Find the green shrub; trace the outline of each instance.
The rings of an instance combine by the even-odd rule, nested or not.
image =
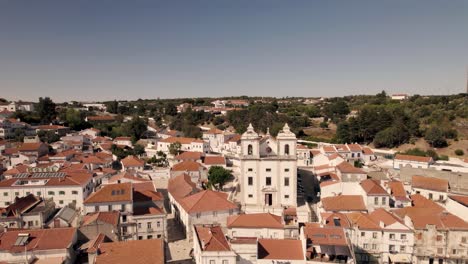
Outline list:
[[[456,155],[459,156],[463,156],[464,155],[464,151],[461,149],[456,149],[455,152]]]

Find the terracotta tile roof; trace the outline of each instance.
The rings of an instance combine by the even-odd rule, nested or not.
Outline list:
[[[284,239],[259,239],[258,244],[257,253],[258,259],[286,260],[305,260],[305,254],[303,251],[302,243],[300,240]]]
[[[104,234],[100,233],[93,239],[94,240],[89,241],[89,246],[86,252],[89,253],[96,253],[99,248],[100,244],[104,242],[106,240],[106,236]]]
[[[169,137],[160,141],[161,142],[165,143],[169,143],[171,144],[177,142],[181,143],[182,144],[192,144],[190,143],[194,142],[198,140],[194,138],[178,137]]]
[[[270,213],[258,213],[254,214],[244,214],[229,216],[227,220],[227,228],[238,228],[240,227],[245,228],[267,228],[280,229],[284,228],[284,224],[282,222],[282,217],[280,216],[274,215]]]
[[[325,219],[325,225],[329,226],[338,227],[348,228],[351,227],[351,223],[348,219],[345,214],[341,213],[331,213],[327,215],[322,215]]]
[[[145,163],[144,161],[134,156],[128,156],[120,161],[124,167],[143,167]]]
[[[340,195],[338,196],[330,197],[326,197],[322,199],[322,204],[325,211],[367,211],[367,209],[364,203],[363,198],[361,195]]]
[[[387,184],[391,191],[391,195],[393,195],[394,196],[396,200],[403,200],[405,201],[409,200],[407,196],[407,194],[404,188],[404,186],[402,182],[394,180],[387,182]]]
[[[468,196],[456,195],[449,195],[448,197],[453,200],[465,206],[466,207],[468,207]]]
[[[362,181],[361,180],[360,184],[363,189],[367,194],[368,195],[372,196],[375,195],[383,195],[388,196],[388,194],[385,190],[380,184],[380,181],[371,179],[367,179]]]
[[[169,179],[168,186],[168,192],[176,199],[183,198],[197,191],[196,184],[192,182],[190,176],[184,173],[184,174],[178,176],[173,178]]]
[[[320,183],[320,187],[323,187],[321,188],[328,186],[340,183],[342,181],[338,181],[328,180],[330,181],[325,181]]]
[[[82,186],[86,184],[91,181],[93,177],[91,173],[83,172],[77,172],[73,173],[69,173],[64,177],[59,178],[55,177],[47,178],[42,177],[38,178],[34,178],[34,174],[29,175],[29,177],[23,179],[33,180],[34,179],[38,179],[42,180],[46,179],[48,180],[45,186]],[[9,188],[19,179],[14,178],[8,179],[0,182],[0,188]],[[29,188],[29,186],[15,186],[16,189],[21,187],[25,188]]]
[[[147,206],[143,207],[134,207],[133,210],[133,215],[137,216],[144,215],[159,215],[166,214],[165,210],[162,208],[161,208],[154,206]]]
[[[207,165],[226,165],[226,161],[224,157],[222,156],[206,156],[204,160],[204,164]]]
[[[96,222],[102,222],[107,223],[113,226],[117,226],[119,222],[120,214],[118,211],[112,211],[110,212],[97,212],[85,215],[83,218],[82,226],[84,226],[95,223]]]
[[[37,129],[42,130],[53,130],[64,129],[68,129],[68,127],[66,127],[58,125],[41,125],[37,127]]]
[[[194,152],[186,151],[188,152],[184,152],[176,156],[175,157],[176,160],[191,160],[195,161],[197,160],[201,160],[202,156],[202,153],[200,152]]]
[[[468,223],[462,219],[450,213],[433,208],[415,207],[404,207],[393,211],[401,218],[407,216],[411,218],[413,225],[415,229],[425,229],[429,225],[434,225],[437,229],[442,230],[468,230]]]
[[[363,154],[368,155],[372,155],[375,153],[368,147],[364,147],[362,150]]]
[[[131,141],[131,137],[117,137],[113,139],[115,140],[113,141]]]
[[[329,154],[328,158],[330,161],[338,158],[343,158],[340,154],[336,153],[334,153],[330,155]]]
[[[186,197],[180,200],[180,204],[184,209],[188,213],[193,213],[213,211],[226,211],[230,209],[238,209],[237,205],[227,200],[227,196],[225,193],[217,192],[210,190],[205,190],[200,192]]]
[[[324,152],[327,153],[332,153],[336,152],[336,149],[332,146],[324,146],[322,147]]]
[[[432,161],[432,158],[430,157],[424,157],[411,155],[397,154],[394,159],[397,160],[403,160],[408,161],[421,162],[428,163]]]
[[[99,116],[88,116],[87,119],[89,121],[113,121],[116,119],[112,116],[108,115],[103,115]]]
[[[51,229],[45,229],[23,230],[8,231],[0,234],[0,251],[5,251],[13,253],[21,253],[26,251],[30,251],[34,250],[36,252],[43,250],[66,249],[72,247],[72,242],[74,235],[75,237],[76,229],[74,228],[53,228]],[[14,246],[17,239],[19,234],[25,234],[29,234],[28,243],[24,246]]]
[[[350,151],[355,152],[360,152],[362,151],[362,147],[358,144],[349,144],[347,145],[350,150]]]
[[[239,142],[241,139],[241,135],[236,134],[236,135],[232,137],[228,140],[225,142]]]
[[[86,155],[85,156],[77,157],[79,161],[80,160],[84,163],[89,164],[93,164],[102,165],[106,163],[106,162],[96,156],[92,155],[90,156]]]
[[[84,202],[86,204],[98,203],[115,202],[132,202],[132,183],[121,183],[119,184],[115,184],[105,185],[94,193],[89,196]]]
[[[304,229],[304,233],[306,238],[311,240],[313,245],[336,246],[348,246],[345,233],[343,228],[335,227],[320,227],[308,226],[307,223]]]
[[[202,164],[199,163],[194,161],[187,160],[174,165],[171,169],[173,171],[198,171],[202,168],[205,169]]]
[[[379,224],[377,223],[383,222],[385,226],[389,226],[397,222],[404,225],[404,221],[395,215],[388,211],[382,208],[378,208],[371,213],[369,215],[372,220],[376,223]]]
[[[350,150],[346,145],[342,144],[337,144],[339,145],[335,145],[335,149],[339,152],[349,152]]]
[[[165,262],[164,247],[164,242],[160,239],[150,239],[146,240],[133,240],[108,243],[101,243],[100,248],[101,253],[96,258],[96,264],[110,264],[121,263],[144,264],[162,264]]]
[[[126,179],[132,182],[146,182],[151,180],[147,179],[146,179],[138,177],[128,172],[122,172],[120,173],[115,175],[109,178],[108,182],[111,183],[116,183],[120,180]]]
[[[46,144],[42,143],[23,143],[18,149],[18,151],[22,152],[23,151],[38,151],[41,147],[42,146]]]
[[[6,216],[7,217],[14,216],[18,216],[18,215],[23,213],[30,209],[35,205],[36,205],[41,202],[40,198],[33,195],[34,194],[29,194],[29,195],[15,199],[15,202],[11,204],[7,207],[5,208]]]
[[[412,187],[414,188],[418,188],[437,191],[442,192],[448,192],[449,188],[449,184],[448,180],[422,176],[421,176],[416,175],[412,176]]]
[[[230,247],[226,239],[225,235],[224,235],[220,226],[194,225],[195,233],[199,244],[202,251],[231,251]]]
[[[442,206],[431,200],[430,200],[419,194],[414,194],[410,196],[410,198],[414,207],[424,208],[428,208],[435,209],[439,211],[443,211],[445,209]]]
[[[136,202],[156,201],[163,201],[164,199],[164,197],[162,193],[152,190],[142,190],[140,191],[134,191],[133,194],[133,201]]]
[[[355,213],[347,213],[346,216],[351,223],[356,226],[360,229],[373,230],[381,230],[381,228],[379,224],[375,222],[374,221],[370,216],[369,214],[365,213],[357,212],[353,212]]]
[[[26,173],[28,170],[29,166],[23,164],[19,164],[17,165],[11,169],[4,172],[3,175],[15,175],[21,173]]]
[[[336,166],[337,170],[341,171],[342,173],[351,174],[366,174],[366,172],[359,168],[355,167],[349,163],[345,161]]]

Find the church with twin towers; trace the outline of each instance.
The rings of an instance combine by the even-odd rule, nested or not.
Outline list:
[[[292,132],[286,123],[275,139],[268,133],[263,137],[258,135],[250,123],[246,132],[241,135],[241,145],[240,166],[241,174],[240,181],[242,197],[242,206],[244,211],[248,213],[253,213],[268,212],[274,214],[281,215],[285,209],[297,206],[297,159],[296,152],[297,140],[296,135]]]

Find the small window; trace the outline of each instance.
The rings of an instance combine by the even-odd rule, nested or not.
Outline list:
[[[386,205],[386,197],[382,197],[382,205]]]
[[[437,241],[442,241],[442,237],[443,239],[442,235],[437,235],[436,238]]]
[[[375,197],[374,200],[374,204],[377,205],[379,204],[378,201],[379,200],[378,197]]]
[[[285,177],[284,180],[284,184],[285,186],[289,186],[289,177]]]
[[[376,239],[378,235],[377,232],[373,232],[373,238]]]
[[[401,245],[400,248],[400,252],[403,253],[406,251],[406,247],[403,245]]]
[[[438,248],[437,251],[438,254],[443,254],[443,248]]]
[[[48,195],[54,195],[56,194],[52,191],[48,191]]]
[[[266,177],[266,184],[267,186],[271,186],[271,177]]]
[[[389,250],[390,252],[394,252],[395,250],[395,245],[389,245]]]
[[[138,223],[138,228],[141,228],[142,225],[140,224],[142,223]]]
[[[289,144],[286,144],[284,148],[285,155],[289,155],[290,153],[289,148],[290,150]]]
[[[196,213],[196,218],[200,218],[201,217],[201,213]]]
[[[148,239],[152,239],[154,237],[152,235],[148,235],[147,238]]]
[[[59,191],[59,195],[65,195],[65,191]]]
[[[363,244],[364,249],[368,249],[369,247],[370,246],[366,243]]]
[[[461,241],[463,242],[461,243],[466,243],[467,241],[467,237],[462,237]]]
[[[432,200],[433,198],[433,194],[431,193],[429,193],[429,199]]]
[[[108,210],[109,212],[112,211],[112,205],[108,205]]]
[[[151,222],[147,222],[147,228],[150,229],[151,229],[152,225],[152,223]]]
[[[284,195],[285,200],[286,199],[289,199],[289,195]]]
[[[252,168],[248,168],[248,172],[252,172],[254,170]]]
[[[213,211],[213,217],[217,217],[217,211]]]
[[[41,196],[41,192],[39,190],[37,193],[37,196]]]
[[[142,236],[138,236],[138,240],[142,240],[144,238]]]
[[[125,211],[125,204],[121,204],[121,211]]]
[[[390,239],[395,239],[395,234],[390,234],[389,237],[390,235]]]
[[[64,204],[64,202],[65,201],[61,200],[60,199],[59,204]]]
[[[248,155],[252,155],[253,153],[253,146],[249,144],[248,147]]]
[[[72,191],[73,196],[74,195],[77,195],[78,193],[78,191]]]
[[[266,168],[266,172],[271,172],[271,168]]]
[[[452,249],[452,254],[455,255],[457,254],[457,250],[456,249]]]
[[[15,192],[15,196],[19,196],[19,192]]]
[[[401,239],[404,240],[407,238],[406,234],[401,234]]]
[[[3,195],[4,196],[8,196],[8,192],[4,192]]]
[[[157,221],[157,227],[160,227],[160,221]]]
[[[253,185],[253,177],[248,177],[248,185],[251,186]]]
[[[364,237],[365,236],[365,232],[361,232],[361,237]]]
[[[284,170],[285,172],[289,172],[289,168],[285,168]]]
[[[251,194],[248,195],[249,198],[253,198],[253,195]]]

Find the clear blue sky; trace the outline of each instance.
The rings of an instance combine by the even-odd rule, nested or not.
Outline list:
[[[433,0],[343,1],[324,0],[290,1],[221,0],[205,1],[119,1],[115,0],[63,1],[45,1],[1,0],[0,5],[0,97],[11,99],[36,100],[40,96],[49,96],[58,101],[186,97],[246,95],[264,96],[338,96],[354,94],[373,94],[385,90],[390,93],[449,94],[465,91],[468,60],[468,0],[437,1]]]

